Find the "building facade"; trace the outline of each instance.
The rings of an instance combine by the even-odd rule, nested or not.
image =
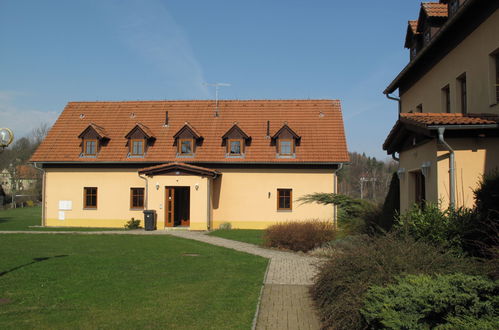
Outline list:
[[[409,62],[383,93],[399,102],[399,118],[383,145],[384,150],[399,160],[401,210],[405,211],[415,203],[431,202],[440,203],[443,208],[450,206],[472,207],[474,203],[473,192],[484,174],[491,172],[499,166],[499,14],[497,1],[463,0],[442,0],[438,2],[422,3],[418,19],[408,23],[405,45],[410,51]],[[398,89],[398,97],[390,96]]]
[[[289,100],[285,101],[151,101],[125,102],[70,102],[30,160],[44,170],[43,205],[43,224],[47,226],[122,227],[130,218],[143,219],[143,210],[155,210],[157,218],[157,228],[184,227],[194,230],[213,229],[228,221],[235,228],[264,228],[276,222],[318,219],[335,221],[335,207],[310,204],[301,205],[297,200],[301,196],[316,192],[336,192],[337,181],[335,172],[348,158],[340,105],[338,100]]]

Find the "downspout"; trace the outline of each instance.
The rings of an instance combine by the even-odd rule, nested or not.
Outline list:
[[[335,172],[335,175],[333,185],[333,193],[336,194],[338,193],[338,185],[337,183],[338,179],[337,174],[343,167],[343,163],[339,163],[338,167]],[[337,228],[337,218],[338,208],[336,204],[334,204],[333,207],[333,224],[334,228]]]
[[[145,209],[143,210],[148,210],[148,182],[147,177],[142,177],[139,172],[138,174],[139,178],[143,179],[145,182],[145,190],[144,203]]]
[[[216,180],[216,175],[214,175],[213,178],[211,178],[207,177],[207,229],[208,231],[211,230],[211,198],[212,180]]]
[[[390,95],[389,93],[385,93],[385,95],[388,99],[393,100],[398,102],[398,111],[400,115],[402,109],[401,108],[401,102],[400,98],[395,97],[391,96]]]
[[[33,163],[33,167],[42,172],[42,219],[41,224],[44,228],[46,224],[46,209],[45,204],[46,184],[46,173],[43,167],[37,167],[37,163]]]
[[[395,152],[393,152],[392,155],[393,160],[394,160],[398,162],[400,161],[400,158],[395,155]]]
[[[438,130],[438,139],[441,144],[449,151],[449,176],[450,184],[449,182],[450,196],[450,208],[453,209],[455,208],[455,168],[454,164],[455,162],[455,158],[454,151],[450,146],[444,139],[444,135],[445,129],[444,127],[439,127]]]

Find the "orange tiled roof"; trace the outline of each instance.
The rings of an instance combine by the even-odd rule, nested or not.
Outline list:
[[[450,113],[403,113],[400,115],[402,121],[407,122],[411,122],[418,125],[422,126],[441,125],[470,125],[491,124],[495,124],[499,123],[499,116],[487,114],[472,114]]]
[[[339,100],[279,100],[219,101],[219,117],[215,117],[215,102],[211,100],[203,101],[140,101],[118,102],[69,102],[43,142],[31,158],[31,162],[80,162],[84,163],[107,162],[169,162],[178,160],[173,136],[188,122],[204,139],[201,146],[197,146],[195,158],[180,160],[191,163],[200,162],[215,162],[236,163],[240,162],[271,163],[329,163],[348,162],[348,156],[340,104]],[[285,122],[294,131],[301,136],[300,145],[296,148],[296,158],[276,158],[276,150],[267,136],[267,121],[270,121],[270,136],[282,128]],[[128,158],[127,141],[124,137],[138,121],[154,132],[156,139],[143,158]],[[91,122],[105,129],[109,137],[107,144],[101,148],[96,158],[81,158],[81,140],[77,136]],[[222,136],[237,122],[238,126],[252,138],[251,145],[246,148],[245,158],[225,158],[226,151],[222,144]],[[169,124],[164,125],[166,111],[168,111]]]
[[[418,20],[410,20],[408,21],[409,27],[410,27],[413,34],[417,34],[418,32],[417,33]]]
[[[19,165],[17,166],[16,167],[16,176],[21,179],[36,179],[38,172],[36,169],[31,166],[27,165]]]
[[[422,8],[425,12],[428,17],[447,17],[448,15],[448,8],[447,4],[442,3],[430,2],[424,2],[421,4]]]
[[[427,130],[430,126],[471,125],[495,125],[499,124],[499,116],[490,114],[472,114],[450,113],[401,113],[399,119],[393,127],[387,137],[383,145],[383,149],[391,153],[393,152],[393,145],[395,140],[400,139],[402,133],[407,125],[419,126]]]
[[[199,174],[203,175],[214,176],[221,174],[219,171],[213,169],[202,167],[180,162],[174,162],[166,164],[162,164],[145,168],[138,170],[139,174],[153,175],[157,173],[173,171],[177,170],[190,172]]]

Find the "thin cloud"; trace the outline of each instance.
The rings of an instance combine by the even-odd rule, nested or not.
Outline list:
[[[58,116],[58,113],[54,111],[43,111],[35,109],[28,109],[19,107],[14,104],[16,98],[24,94],[20,92],[10,91],[0,91],[0,127],[6,127],[12,130],[16,139],[28,135],[34,129],[44,123],[52,125]]]
[[[135,1],[115,2],[109,8],[110,21],[114,23],[120,40],[128,47],[158,68],[164,75],[168,85],[172,85],[181,90],[184,95],[190,95],[196,97],[209,97],[209,92],[203,84],[205,80],[202,68],[194,53],[187,35],[179,24],[178,25],[164,4],[156,0],[146,1]]]

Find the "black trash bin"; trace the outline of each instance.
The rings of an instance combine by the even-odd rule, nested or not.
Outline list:
[[[143,211],[144,215],[144,227],[146,231],[151,231],[156,230],[156,211],[154,210],[145,210]]]

